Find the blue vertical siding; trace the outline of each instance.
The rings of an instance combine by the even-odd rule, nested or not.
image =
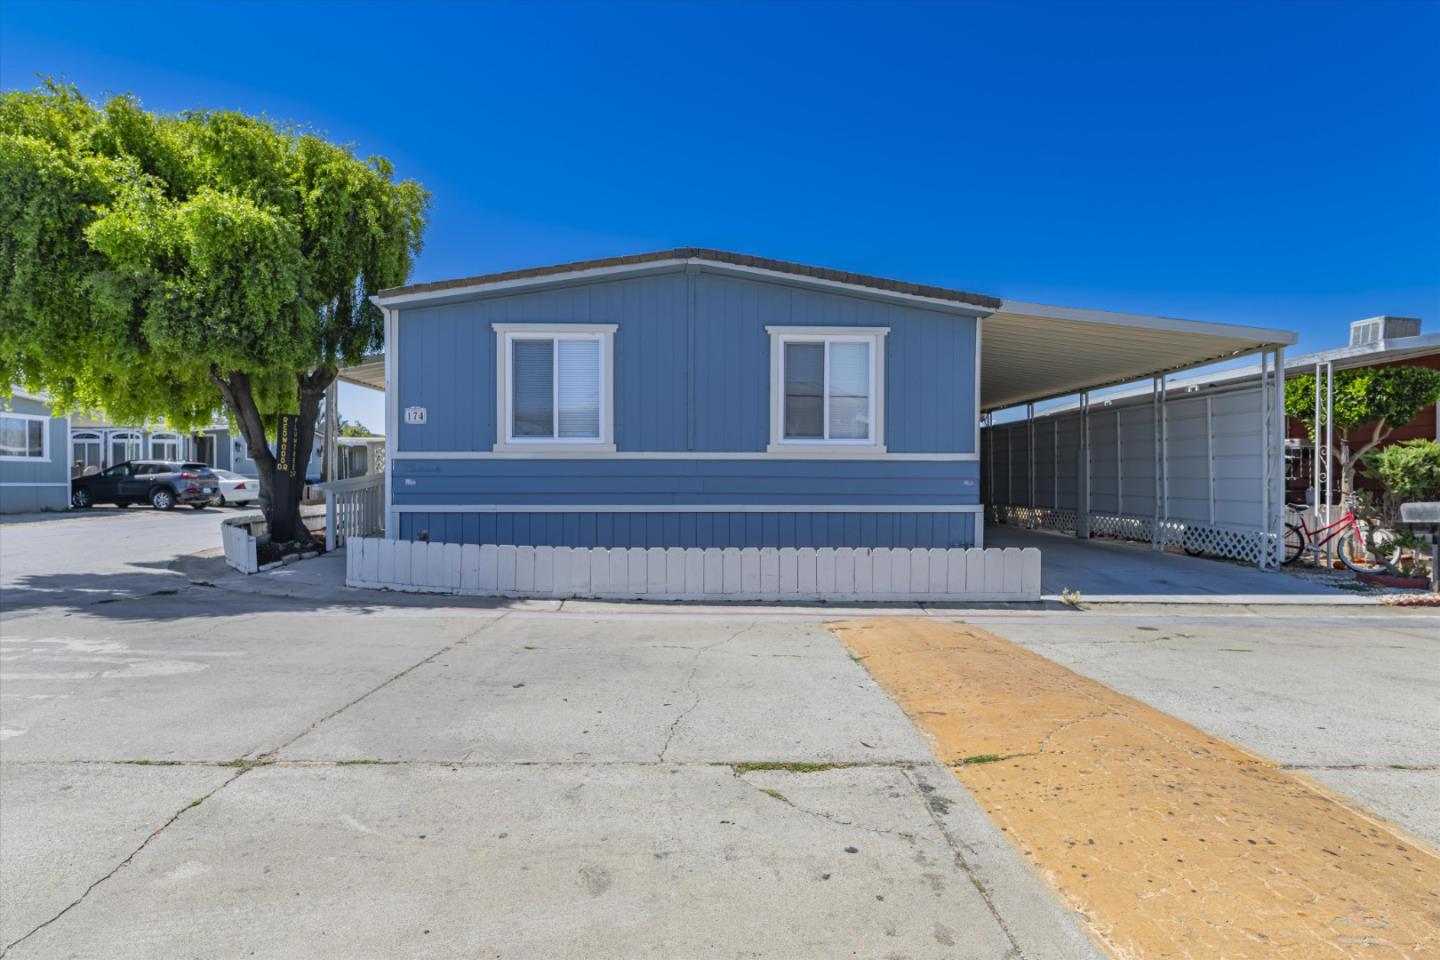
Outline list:
[[[674,452],[763,452],[769,440],[770,325],[886,326],[886,445],[895,453],[975,453],[975,321],[969,317],[892,303],[722,275],[678,272],[403,310],[399,316],[399,407],[426,406],[426,424],[394,424],[399,452],[489,451],[496,440],[495,378],[496,322],[615,323],[615,443],[619,451]]]

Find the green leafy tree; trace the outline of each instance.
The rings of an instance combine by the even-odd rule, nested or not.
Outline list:
[[[1333,415],[1337,441],[1351,431],[1368,429],[1370,435],[1358,446],[1337,453],[1343,494],[1352,493],[1355,468],[1367,453],[1378,446],[1397,428],[1409,423],[1424,409],[1440,401],[1440,371],[1417,367],[1400,366],[1349,369],[1334,372]],[[1286,414],[1304,421],[1313,435],[1316,379],[1313,373],[1286,378]]]
[[[321,399],[341,363],[357,360],[383,341],[383,315],[367,299],[376,290],[404,283],[419,250],[430,196],[415,181],[398,181],[384,158],[364,159],[312,132],[233,112],[150,113],[128,95],[93,104],[72,87],[48,82],[37,90],[0,92],[0,391],[15,383],[51,393],[60,409],[101,409],[120,422],[162,418],[180,430],[202,427],[222,405],[238,427],[259,468],[261,504],[273,527],[298,529],[298,487],[284,504],[274,499],[275,459],[266,440],[278,413],[299,413],[299,451],[311,449]]]
[[[342,421],[339,430],[340,437],[369,437],[374,434],[362,423],[358,421]]]

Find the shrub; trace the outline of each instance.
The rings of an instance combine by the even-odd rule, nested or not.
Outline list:
[[[1361,459],[1365,474],[1376,479],[1384,486],[1386,505],[1393,511],[1401,502],[1440,501],[1440,442],[1427,439],[1418,439],[1398,443],[1370,451]]]

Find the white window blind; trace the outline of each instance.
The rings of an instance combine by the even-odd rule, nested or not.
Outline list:
[[[832,439],[869,439],[870,381],[870,343],[852,341],[828,343],[829,356],[827,436]]]
[[[581,340],[559,340],[557,365],[559,386],[558,435],[562,438],[598,439],[600,435],[600,342],[594,339]]]

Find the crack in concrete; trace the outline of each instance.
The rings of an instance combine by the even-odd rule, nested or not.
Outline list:
[[[1323,771],[1372,771],[1427,772],[1440,771],[1440,764],[1427,763],[1415,764],[1396,763],[1392,764],[1360,763],[1346,763],[1328,764],[1287,763],[1277,765],[1279,770],[1296,771],[1316,770]]]
[[[699,706],[701,697],[693,688],[693,682],[699,667],[699,660],[704,654],[731,642],[758,625],[758,621],[751,621],[745,627],[714,643],[697,649],[691,660],[691,669],[683,688],[692,694],[692,703],[677,715],[668,728],[664,742],[657,756],[657,762],[664,763],[666,755],[682,721]]]
[[[273,759],[266,762],[246,761],[247,766],[314,768],[361,766],[508,768],[513,767],[626,767],[647,768],[661,765],[659,760],[477,760],[352,758],[348,759],[295,758]],[[148,767],[233,767],[239,765],[236,760],[201,759],[181,760],[152,760],[142,759],[5,760],[4,767],[39,766],[125,766]],[[841,761],[836,768],[851,769],[873,769],[896,768],[913,761],[903,758],[886,760]],[[747,761],[735,760],[697,760],[693,761],[666,761],[665,766],[696,769],[731,768]]]
[[[46,927],[54,923],[87,899],[92,892],[128,865],[156,838],[189,811],[201,805],[211,797],[251,770],[254,766],[246,766],[238,769],[236,773],[205,794],[176,811],[171,817],[153,831],[127,856],[103,875],[94,881],[76,898],[53,916],[45,920],[17,939],[0,948],[0,957],[4,957],[15,947],[27,940]]]
[[[958,842],[951,836],[918,783],[912,768],[901,767],[902,774],[943,839],[952,851],[956,865],[964,872],[984,902],[990,914],[1010,945],[1005,957],[1023,960],[1024,955],[1014,935],[994,902],[988,889],[976,873]]]
[[[497,617],[486,621],[460,639],[452,641],[426,657],[395,674],[336,709],[316,720],[299,733],[268,752],[257,757],[258,762],[270,763],[272,758],[282,750],[303,738],[326,723],[393,683],[451,651],[457,646],[474,638],[508,616],[508,612]]]
[[[75,900],[19,938],[0,948],[0,958],[44,928],[54,923],[85,901],[94,891],[129,864],[152,842],[189,811],[197,807],[256,767],[275,765],[275,755],[317,728],[392,683],[477,635],[505,617],[503,615],[486,622],[459,640],[453,641],[315,721],[295,736],[251,761],[246,759],[217,762],[205,765],[220,767],[236,767],[236,773],[205,794],[181,808],[146,837],[135,849],[116,865],[89,885]],[[150,765],[142,762],[132,764],[139,766]],[[166,762],[154,765],[171,765]]]
[[[784,804],[800,813],[837,825],[854,829],[879,836],[890,836],[903,835],[904,831],[876,827],[840,818],[824,812],[801,806],[779,791],[773,791],[750,782],[743,774],[736,773],[735,778],[754,790]],[[885,765],[889,767],[899,769],[898,765]],[[809,774],[801,774],[797,776],[805,776]]]

